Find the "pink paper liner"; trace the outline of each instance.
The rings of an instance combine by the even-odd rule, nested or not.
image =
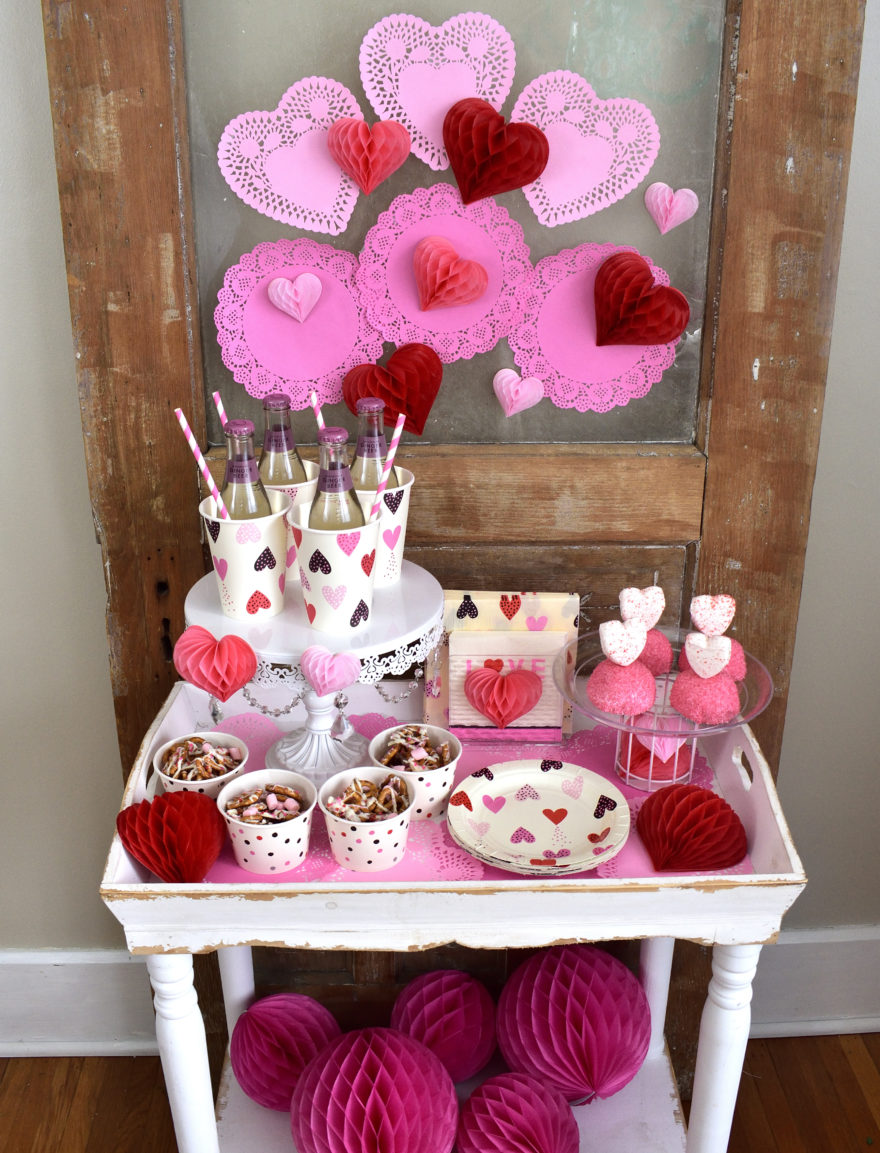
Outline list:
[[[481,1071],[493,1055],[496,1043],[494,1001],[485,986],[475,978],[458,970],[435,970],[419,977],[408,983],[398,996],[392,1009],[391,1026],[421,1042],[439,1058],[455,1082],[464,1081]]]
[[[342,1032],[332,1013],[318,1001],[306,995],[291,993],[282,993],[265,997],[257,1001],[237,1019],[230,1041],[230,1062],[237,1081],[246,1095],[264,1107],[281,1111],[289,1110],[292,1093],[305,1067],[327,1044]]]
[[[593,945],[570,945],[540,951],[517,968],[505,984],[497,1009],[498,1044],[510,1070],[528,1073],[557,1089],[572,1104],[610,1096],[624,1087],[636,1075],[645,1058],[650,1037],[650,1011],[642,986],[625,965]]]
[[[503,1073],[487,1080],[473,1092],[462,1108],[457,1137],[457,1153],[578,1153],[580,1142],[579,1129],[572,1110],[561,1093],[526,1073]]]
[[[291,1098],[291,1131],[298,1153],[362,1153],[368,1149],[383,1153],[449,1153],[454,1142],[459,1110],[452,1081],[439,1059],[427,1048],[403,1033],[387,1028],[368,1028],[347,1032],[324,1048],[303,1071]]]

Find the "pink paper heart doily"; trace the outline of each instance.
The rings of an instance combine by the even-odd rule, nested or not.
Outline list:
[[[337,235],[346,229],[358,196],[358,187],[335,163],[327,148],[327,134],[333,122],[344,117],[364,118],[355,97],[344,85],[330,78],[313,76],[300,80],[287,90],[275,110],[244,112],[227,124],[218,145],[218,164],[230,188],[246,203],[271,219],[315,232]]]
[[[320,403],[336,403],[342,399],[342,378],[357,364],[378,359],[383,353],[383,340],[367,319],[356,288],[357,258],[352,254],[307,238],[261,243],[226,272],[214,316],[223,363],[251,396],[260,398],[277,391],[287,394],[295,410],[308,407],[310,390],[316,389]],[[321,286],[320,299],[305,323],[296,323],[271,303],[268,287],[279,277],[294,282],[306,272],[318,277]]]
[[[546,396],[559,408],[605,412],[646,395],[675,359],[675,344],[651,345],[597,345],[593,295],[597,270],[612,253],[622,250],[615,245],[586,243],[574,249],[567,249],[539,261],[527,295],[522,320],[507,338],[517,365],[524,377],[533,376],[544,382]],[[669,277],[661,268],[651,265],[656,284],[669,284]]]
[[[412,153],[437,172],[450,166],[442,138],[443,119],[450,106],[462,98],[479,97],[499,111],[511,89],[515,67],[515,46],[505,27],[486,14],[468,12],[458,14],[437,27],[414,15],[396,14],[383,18],[368,31],[361,44],[359,58],[361,80],[369,102],[381,119],[401,122],[410,133]]]
[[[550,145],[550,158],[541,176],[523,190],[540,223],[548,227],[585,218],[618,201],[638,186],[650,169],[659,151],[661,133],[649,108],[632,99],[599,100],[589,83],[581,76],[568,71],[556,71],[539,76],[522,90],[511,115],[511,120],[531,122],[543,131]]]
[[[367,317],[386,340],[399,346],[417,342],[432,348],[445,364],[489,351],[519,323],[533,272],[521,226],[490,197],[465,207],[456,188],[444,182],[396,197],[368,232],[360,255],[357,282]],[[447,239],[461,258],[479,263],[487,274],[486,288],[476,300],[449,307],[422,312],[412,258],[419,242],[434,235]]]

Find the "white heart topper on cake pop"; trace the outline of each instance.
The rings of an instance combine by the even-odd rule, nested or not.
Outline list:
[[[268,284],[268,296],[271,303],[278,309],[302,324],[313,310],[322,293],[322,285],[320,279],[312,273],[305,272],[297,276],[292,280],[286,277],[277,277]]]
[[[501,369],[493,377],[493,390],[506,416],[509,417],[536,405],[545,396],[542,382],[535,377],[522,378],[513,369]]]
[[[320,697],[344,689],[356,682],[361,670],[361,661],[349,653],[334,654],[323,646],[315,645],[305,649],[300,658],[300,666],[303,674]]]
[[[599,632],[601,648],[606,657],[614,664],[625,666],[631,665],[640,655],[644,649],[647,639],[647,629],[641,622],[634,620],[627,621],[611,621],[600,623]]]
[[[718,674],[726,667],[730,660],[732,645],[730,637],[693,632],[688,634],[685,644],[685,650],[688,662],[692,670],[703,679],[707,679]]]
[[[690,609],[691,617],[696,627],[707,636],[719,636],[725,632],[730,625],[735,615],[736,603],[734,598],[726,594],[718,595],[703,595],[695,597],[691,600]]]
[[[665,594],[660,586],[650,586],[645,588],[627,587],[620,591],[619,599],[621,616],[624,621],[634,620],[643,624],[646,629],[651,629],[656,625],[662,614],[665,607]]]

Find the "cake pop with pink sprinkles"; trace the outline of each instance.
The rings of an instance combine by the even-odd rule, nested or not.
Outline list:
[[[664,675],[671,670],[673,661],[673,650],[669,640],[662,631],[655,627],[665,608],[665,594],[659,586],[653,585],[645,588],[627,587],[620,591],[620,613],[623,621],[636,620],[645,626],[647,633],[645,646],[639,659],[655,677]]]
[[[586,690],[590,701],[598,708],[608,713],[620,715],[637,715],[652,709],[655,700],[656,686],[653,674],[639,658],[646,644],[647,630],[638,620],[604,622],[599,628],[600,643],[605,657],[595,668],[588,679]]]

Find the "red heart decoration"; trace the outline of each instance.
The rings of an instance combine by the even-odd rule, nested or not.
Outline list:
[[[224,702],[253,678],[257,668],[257,656],[249,644],[237,636],[229,635],[218,640],[206,629],[200,626],[189,626],[179,638],[174,648],[173,659],[176,670],[182,678]]]
[[[261,609],[268,609],[272,606],[269,600],[262,591],[256,590],[250,597],[246,604],[246,610],[248,614],[254,615]]]
[[[529,712],[540,700],[542,693],[542,682],[540,676],[532,671],[521,669],[502,674],[493,668],[485,667],[471,670],[465,677],[464,690],[466,698],[475,709],[490,720],[499,728],[505,728],[513,721]]]
[[[364,555],[361,559],[361,568],[368,577],[370,575],[375,561],[376,550],[374,549],[369,553]]]
[[[673,343],[682,335],[690,317],[689,305],[683,294],[674,288],[655,284],[650,264],[636,252],[624,251],[615,253],[603,262],[596,275],[594,289],[597,346],[614,344],[645,345]]]
[[[519,188],[531,183],[541,175],[549,159],[549,144],[543,132],[534,125],[527,123],[506,123],[503,117],[486,101],[476,98],[465,98],[454,104],[447,113],[443,125],[443,142],[464,204]]]
[[[455,806],[462,806],[473,812],[473,805],[467,793],[462,791],[454,793],[450,800],[450,805]]]
[[[163,882],[200,883],[218,857],[226,839],[226,826],[214,800],[203,794],[187,791],[177,791],[157,796],[152,802],[143,801],[123,809],[117,816],[116,827],[121,840],[127,851]]]
[[[304,602],[306,609],[308,618],[310,623],[313,623],[316,615],[316,610],[314,606],[308,602]]]
[[[420,343],[409,343],[398,348],[384,367],[374,364],[357,365],[347,373],[343,380],[343,396],[348,409],[356,416],[357,399],[374,395],[385,402],[385,424],[393,427],[400,412],[406,413],[405,430],[417,434],[422,435],[427,417],[439,391],[443,370],[442,363],[436,352],[428,346]]]
[[[514,617],[521,607],[521,596],[514,594],[509,596],[503,593],[500,598],[500,609],[507,619],[510,620]]]
[[[725,800],[710,790],[693,785],[673,784],[649,795],[640,809],[637,820],[637,829],[656,870],[695,871],[713,871],[737,865],[745,856],[747,851],[746,833],[740,818]]]
[[[331,125],[327,135],[327,145],[331,155],[342,170],[352,178],[364,194],[368,195],[383,181],[401,166],[409,155],[411,143],[409,132],[403,125],[395,121],[379,121],[371,127],[361,118],[340,118]]]
[[[548,809],[543,809],[542,812],[554,825],[559,825],[565,818],[568,814],[568,810],[564,808],[554,810]]]
[[[500,673],[503,669],[503,660],[499,658],[489,659],[484,661],[484,665],[483,667],[494,670]]]
[[[450,241],[440,236],[427,236],[416,245],[413,255],[413,266],[419,297],[419,306],[422,311],[468,303],[482,296],[488,285],[488,274],[483,265],[475,261],[462,258]]]

